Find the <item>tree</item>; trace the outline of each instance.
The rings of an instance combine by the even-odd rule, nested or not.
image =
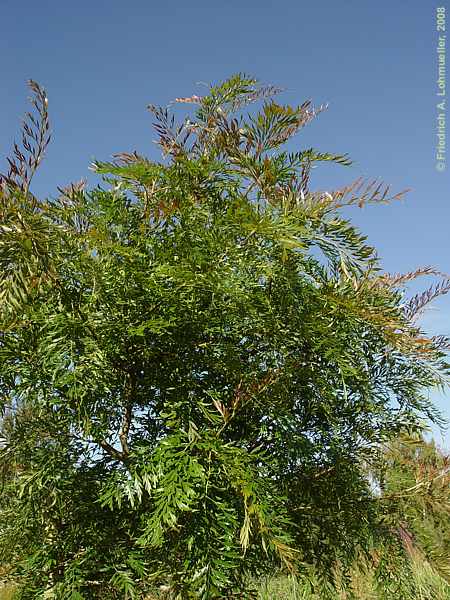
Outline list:
[[[402,286],[413,277],[437,274],[429,267],[400,277],[383,274],[375,253],[355,226],[341,214],[344,207],[395,200],[382,183],[359,181],[332,192],[314,191],[310,184],[311,166],[323,160],[349,165],[349,158],[308,149],[288,154],[282,145],[319,113],[308,101],[296,107],[279,105],[273,98],[279,91],[240,74],[210,89],[206,96],[176,99],[196,106],[195,114],[177,125],[168,110],[151,106],[164,159],[158,163],[134,153],[117,155],[112,162],[94,162],[93,169],[104,178],[102,185],[88,191],[82,183],[59,189],[59,197],[39,201],[29,190],[31,177],[45,150],[48,124],[46,92],[33,83],[37,113],[24,127],[23,151],[17,147],[1,185],[1,302],[0,377],[4,446],[1,452],[5,473],[0,512],[2,561],[13,565],[20,598],[34,598],[45,591],[59,598],[138,598],[152,585],[167,585],[178,598],[251,597],[251,577],[280,567],[305,576],[311,566],[331,585],[335,565],[345,571],[360,551],[389,546],[386,556],[403,556],[401,542],[380,519],[380,502],[367,475],[367,462],[378,460],[384,443],[405,430],[417,432],[423,418],[440,419],[424,393],[429,386],[444,384],[447,369],[444,338],[426,338],[413,317],[432,297],[449,289],[449,280],[407,301]],[[263,102],[259,113],[249,111],[254,102]]]
[[[390,443],[381,462],[377,478],[380,483],[383,502],[387,509],[384,518],[392,526],[396,526],[409,552],[430,563],[439,574],[450,583],[450,456],[436,446],[433,440],[427,441],[421,436],[403,436]]]

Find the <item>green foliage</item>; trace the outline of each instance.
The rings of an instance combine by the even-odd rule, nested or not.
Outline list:
[[[87,191],[81,183],[61,190],[57,198],[37,201],[28,190],[29,178],[20,182],[20,165],[1,179],[0,296],[1,301],[0,376],[3,445],[1,459],[4,485],[0,500],[0,561],[14,566],[19,598],[34,598],[44,593],[57,598],[141,598],[154,586],[166,585],[177,599],[252,597],[257,593],[248,582],[277,568],[306,577],[313,568],[323,597],[335,593],[335,586],[351,589],[349,570],[359,553],[379,552],[379,578],[390,581],[385,597],[400,598],[401,584],[411,592],[410,579],[396,577],[408,557],[397,535],[380,517],[380,501],[368,476],[367,464],[378,459],[385,443],[405,430],[418,431],[423,417],[438,418],[425,393],[428,386],[444,384],[447,368],[441,341],[426,338],[413,321],[414,313],[432,294],[405,309],[402,279],[382,276],[375,252],[356,228],[338,212],[342,206],[392,200],[382,184],[358,181],[332,193],[310,189],[311,165],[318,160],[349,164],[348,157],[307,150],[292,155],[278,149],[324,108],[313,109],[309,102],[293,108],[272,101],[277,90],[240,75],[212,88],[207,96],[177,99],[197,105],[197,113],[177,126],[167,110],[151,107],[165,160],[156,164],[135,153],[118,155],[113,162],[95,162],[93,168],[105,178],[102,186]],[[247,115],[246,106],[261,99],[264,103],[260,113]]]
[[[384,519],[393,526],[397,527],[404,542],[410,553],[419,557],[423,561],[427,561],[450,585],[450,457],[436,447],[434,441],[428,442],[419,436],[409,437],[404,436],[391,443],[385,454],[378,477],[381,484],[383,502],[386,508]]]
[[[319,600],[323,597],[319,591],[315,593],[311,584],[315,582],[314,572],[310,572],[308,581],[290,576],[274,576],[262,581],[259,587],[259,600]],[[409,575],[411,581],[410,590],[410,595],[405,598],[417,600],[450,600],[450,585],[443,580],[427,563],[418,558],[414,557]],[[351,579],[352,591],[346,590],[335,591],[332,597],[335,600],[383,600],[386,596],[377,584],[372,566],[363,560],[360,560],[358,565],[354,566],[351,571]]]

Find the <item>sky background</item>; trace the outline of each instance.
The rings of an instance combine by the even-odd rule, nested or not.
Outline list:
[[[301,131],[295,140],[296,149],[312,147],[325,152],[348,153],[354,161],[353,167],[322,166],[314,171],[312,185],[323,189],[339,187],[361,176],[382,178],[395,191],[412,188],[403,201],[391,205],[355,209],[351,216],[377,248],[387,271],[403,273],[428,264],[450,274],[450,163],[442,174],[435,169],[437,77],[435,6],[445,6],[449,15],[450,4],[407,0],[369,2],[360,0],[308,2],[301,0],[270,2],[264,0],[167,2],[148,0],[95,0],[22,2],[2,0],[0,47],[0,170],[4,170],[13,139],[19,135],[21,118],[28,109],[26,81],[32,77],[47,88],[53,138],[47,157],[34,181],[33,190],[37,195],[57,195],[56,188],[86,177],[95,182],[88,169],[91,159],[107,160],[116,152],[136,150],[158,160],[147,104],[167,105],[174,97],[205,93],[205,86],[241,71],[286,89],[280,100],[295,104],[311,98],[315,104],[329,103],[329,109]],[[424,327],[432,333],[450,334],[450,297],[442,297],[423,319]],[[450,418],[449,397],[433,393],[439,405]],[[436,434],[437,441],[450,447],[450,435]]]

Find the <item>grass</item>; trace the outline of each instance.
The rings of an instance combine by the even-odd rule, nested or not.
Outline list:
[[[428,564],[415,559],[413,573],[419,594],[410,600],[450,600],[450,584],[434,572]],[[318,596],[304,586],[300,586],[293,578],[279,577],[261,583],[259,600],[320,600]],[[380,600],[381,596],[376,589],[374,578],[365,571],[354,569],[352,576],[352,582],[355,594],[354,598],[358,600]],[[336,595],[336,600],[348,600],[349,596],[343,593]]]
[[[0,583],[0,600],[11,600],[13,599],[14,587],[10,585],[1,585]]]

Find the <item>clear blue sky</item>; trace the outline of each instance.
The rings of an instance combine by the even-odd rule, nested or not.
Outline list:
[[[309,2],[298,0],[271,2],[265,0],[166,2],[147,0],[96,0],[23,2],[2,0],[0,54],[2,83],[0,97],[0,163],[1,169],[27,106],[25,81],[31,77],[47,87],[54,139],[33,189],[38,194],[56,194],[56,187],[89,175],[88,168],[91,158],[108,159],[114,152],[138,150],[156,158],[150,116],[146,111],[147,103],[166,104],[175,97],[203,93],[197,82],[214,82],[240,70],[288,89],[282,98],[287,102],[299,102],[310,98],[317,104],[329,102],[329,109],[298,135],[298,147],[313,146],[323,151],[348,152],[355,162],[353,168],[322,167],[316,170],[314,182],[318,187],[336,187],[360,176],[381,177],[395,189],[413,188],[404,201],[391,206],[356,209],[353,217],[379,249],[387,270],[399,272],[430,264],[450,273],[450,161],[446,172],[440,173],[435,170],[436,62],[435,2],[408,0],[370,2],[358,0]],[[439,300],[423,321],[431,331],[450,334],[450,297]],[[438,402],[449,417],[448,399],[437,397]]]

